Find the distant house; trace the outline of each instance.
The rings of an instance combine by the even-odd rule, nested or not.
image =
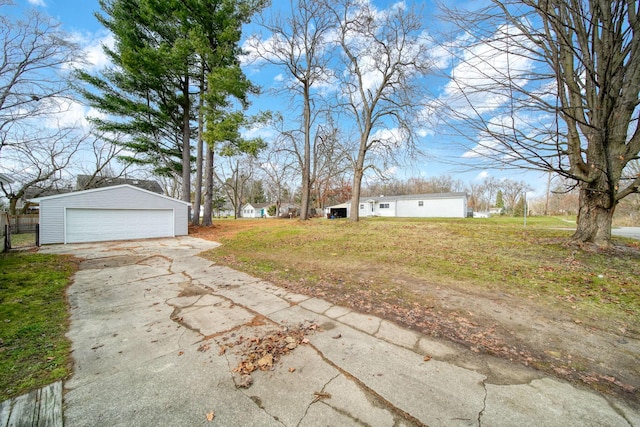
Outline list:
[[[17,204],[17,208],[20,209],[32,200],[36,198],[40,198],[69,193],[71,192],[92,189],[102,188],[126,184],[135,187],[159,194],[165,193],[158,182],[150,180],[144,180],[132,178],[116,178],[100,176],[82,175],[77,175],[75,188],[70,185],[66,187],[58,188],[42,188],[35,186],[27,188],[22,198]]]
[[[78,175],[77,178],[75,191],[83,190],[127,184],[136,187],[159,194],[163,194],[164,192],[162,188],[158,182],[153,180],[146,180],[134,178],[111,177],[84,175]]]
[[[7,175],[0,173],[0,184],[6,185],[9,184],[13,183],[14,181]]]
[[[435,217],[446,217],[465,218],[467,214],[467,194],[463,192],[450,193],[426,194],[394,196],[385,196],[361,198],[358,205],[360,217],[378,216],[383,217],[414,217],[418,218]],[[351,209],[350,202],[325,208],[327,216],[341,218],[348,217]]]
[[[265,218],[270,217],[267,211],[269,207],[273,205],[273,203],[247,203],[242,207],[241,214],[241,218]]]

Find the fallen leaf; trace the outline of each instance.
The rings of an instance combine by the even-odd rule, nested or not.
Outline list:
[[[431,360],[431,356],[427,355],[426,354],[423,360],[425,361],[429,361]]]
[[[266,370],[270,369],[273,365],[273,356],[269,353],[267,353],[261,358],[256,362],[261,370]]]
[[[178,356],[182,356],[184,353],[185,352],[181,351],[178,353]]]
[[[207,412],[206,417],[207,421],[211,422],[211,420],[212,422],[215,416],[214,412],[213,411],[208,413]]]
[[[313,403],[317,402],[322,399],[330,398],[333,396],[329,393],[323,392],[314,392],[314,400],[311,402]]]
[[[334,339],[338,339],[342,337],[342,335],[340,334],[336,334],[338,335],[331,337]]]
[[[290,367],[289,370],[290,373],[292,373],[296,371],[296,368]]]
[[[203,344],[198,347],[197,351],[201,352],[205,352],[209,350],[210,348],[211,347],[207,344]]]

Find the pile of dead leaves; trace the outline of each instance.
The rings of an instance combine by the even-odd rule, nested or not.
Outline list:
[[[271,370],[281,357],[292,352],[300,345],[310,342],[306,336],[321,330],[316,323],[301,323],[296,327],[283,327],[266,331],[259,336],[252,336],[248,337],[242,336],[236,337],[233,341],[222,344],[220,353],[224,354],[229,348],[234,348],[236,355],[240,356],[241,360],[233,371],[242,377],[237,386],[245,388],[253,384],[250,376],[252,372],[259,370],[264,371]]]

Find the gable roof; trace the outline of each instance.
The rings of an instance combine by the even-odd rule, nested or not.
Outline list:
[[[110,186],[91,189],[87,190],[75,191],[62,194],[58,194],[42,197],[34,198],[30,202],[39,203],[44,200],[49,200],[66,197],[74,196],[80,194],[84,194],[96,192],[108,191],[112,191],[123,188],[128,188],[132,189],[136,191],[147,193],[153,196],[181,203],[190,206],[191,203],[176,199],[160,194],[131,185],[127,184],[121,184],[123,185]]]
[[[8,175],[0,173],[0,183],[5,184],[10,184],[14,182]]]
[[[126,178],[118,177],[116,178],[100,176],[82,175],[77,175],[76,188],[81,190],[106,187],[127,184],[147,190],[155,193],[162,194],[165,192],[157,181],[131,178]]]
[[[247,203],[242,207],[251,206],[254,208],[263,208],[268,207],[272,205],[274,205],[274,203]]]

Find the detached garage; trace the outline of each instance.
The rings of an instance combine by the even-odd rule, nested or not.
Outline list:
[[[55,195],[33,199],[40,207],[40,244],[72,243],[171,237],[188,234],[188,209],[191,204],[130,185],[121,185]]]

